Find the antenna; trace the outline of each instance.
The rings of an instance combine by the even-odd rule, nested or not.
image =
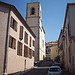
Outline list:
[[[31,0],[31,2],[38,2],[38,0]]]

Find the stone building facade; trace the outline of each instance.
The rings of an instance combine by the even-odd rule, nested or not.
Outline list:
[[[18,11],[15,7],[16,6],[11,5],[1,2],[0,3],[0,75],[3,75],[3,73],[7,73],[8,74],[17,72],[22,71],[26,70],[24,69],[29,69],[33,67],[34,65],[34,56],[35,46],[34,44],[35,40],[35,36],[33,32],[27,24],[25,20],[22,17]]]

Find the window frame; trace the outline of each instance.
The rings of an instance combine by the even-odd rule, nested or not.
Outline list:
[[[13,49],[16,49],[16,39],[14,38],[10,35],[9,36],[9,47]]]
[[[28,57],[28,47],[24,45],[24,57]],[[26,50],[27,47],[27,52]]]
[[[17,55],[22,56],[23,47],[22,49],[23,44],[22,43],[18,41],[18,45],[17,48],[18,46],[17,51]],[[21,45],[22,46],[20,46],[20,45]],[[21,50],[20,48],[21,47]]]
[[[11,15],[11,18],[10,27],[17,32],[17,22]],[[16,25],[15,26],[15,24],[16,24]]]
[[[28,34],[25,30],[25,34],[24,41],[27,45],[28,43]]]
[[[31,15],[35,15],[35,8],[33,6],[31,9]]]

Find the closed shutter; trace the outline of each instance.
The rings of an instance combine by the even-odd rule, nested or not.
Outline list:
[[[11,21],[10,25],[13,29],[13,18],[11,16]]]
[[[32,57],[32,49],[31,51],[31,59]]]
[[[26,31],[25,33],[25,44],[26,42]]]
[[[31,46],[31,36],[30,38],[30,48]]]
[[[19,56],[19,45],[20,45],[18,40],[18,44],[17,53]]]
[[[20,36],[19,37],[21,41],[23,38],[23,28],[24,27],[20,26]]]
[[[9,36],[9,47],[11,47],[11,44],[12,38],[13,37]]]
[[[27,48],[27,58],[28,56],[28,46]]]
[[[34,55],[34,50],[33,52],[33,57]]]
[[[16,21],[15,30],[16,32],[17,30],[17,23]]]
[[[25,44],[24,46],[24,58],[25,56]]]
[[[16,48],[16,38],[15,40],[15,50]]]
[[[22,42],[21,44],[21,57],[22,55]]]

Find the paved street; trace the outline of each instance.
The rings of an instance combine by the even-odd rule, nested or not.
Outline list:
[[[53,62],[51,61],[41,61],[36,65],[38,66],[36,66],[32,69],[28,71],[26,71],[22,73],[18,74],[21,75],[47,75],[49,67],[51,66]],[[71,75],[69,72],[64,69],[62,71],[62,75]],[[9,74],[12,75],[17,75],[15,74]]]
[[[47,75],[48,69],[49,68],[36,68],[38,69],[34,69],[24,74],[21,75]]]

